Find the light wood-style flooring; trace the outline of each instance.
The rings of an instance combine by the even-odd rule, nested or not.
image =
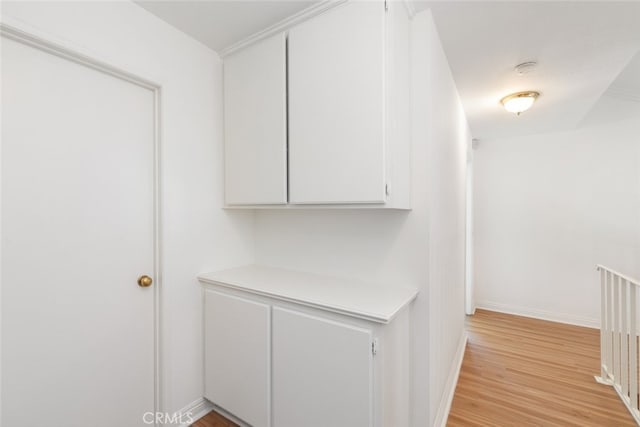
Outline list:
[[[540,426],[619,427],[636,425],[631,416],[612,388],[595,382],[594,375],[599,375],[599,330],[568,325],[487,311],[479,310],[467,320],[469,338],[447,425],[451,427],[460,426],[510,426],[519,427]]]
[[[238,427],[238,425],[219,414],[213,411],[195,422],[191,427]]]
[[[467,320],[469,338],[459,379],[447,425],[451,427],[465,426],[474,427],[615,427],[636,426],[632,418],[612,388],[595,382],[594,376],[599,374],[599,330],[480,310]],[[212,412],[195,423],[192,427],[238,427],[217,413]]]

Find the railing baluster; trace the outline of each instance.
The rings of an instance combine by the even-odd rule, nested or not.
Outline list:
[[[638,373],[637,330],[636,302],[636,286],[631,283],[629,291],[630,293],[629,299],[630,305],[630,330],[629,334],[630,352],[630,401],[633,409],[638,410]]]
[[[606,381],[607,377],[607,373],[605,369],[607,350],[607,342],[608,344],[607,335],[607,304],[608,300],[606,290],[606,273],[604,269],[600,268],[601,297],[601,318],[600,333],[601,347],[600,351],[601,355],[601,378]]]
[[[628,289],[627,291],[628,282],[622,278],[618,278],[621,297],[621,308],[620,312],[621,322],[621,335],[620,362],[621,364],[620,379],[619,383],[621,384],[623,396],[628,396],[629,386],[629,340],[630,338],[628,332],[628,303],[627,299]]]
[[[612,274],[608,270],[606,273],[606,284],[605,282],[607,304],[606,313],[606,323],[605,328],[606,335],[605,358],[605,363],[607,374],[603,379],[608,380],[609,376],[613,374],[613,357],[612,353],[613,347],[613,309],[612,286]]]
[[[613,300],[614,305],[613,309],[614,321],[613,328],[614,326],[613,357],[613,369],[614,383],[620,384],[620,351],[621,347],[620,345],[621,339],[620,316],[620,300],[619,283],[620,281],[618,275],[613,275],[613,289],[614,293]]]

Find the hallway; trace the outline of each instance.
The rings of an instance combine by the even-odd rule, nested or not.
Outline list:
[[[477,310],[475,315],[466,319],[469,338],[447,426],[579,426],[618,427],[635,425],[631,416],[612,388],[595,382],[594,375],[599,374],[599,330],[481,310]]]

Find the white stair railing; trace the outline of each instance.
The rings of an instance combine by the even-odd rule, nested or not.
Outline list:
[[[595,377],[598,382],[613,386],[637,423],[640,425],[640,415],[638,397],[638,342],[637,289],[640,285],[640,281],[636,280],[598,264],[597,269],[600,273],[601,287],[601,323],[600,327],[601,349],[601,377]]]

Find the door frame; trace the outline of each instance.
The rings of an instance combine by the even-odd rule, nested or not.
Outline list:
[[[474,151],[477,146],[477,139],[474,138],[469,141],[466,148],[466,166],[465,189],[465,197],[466,201],[465,206],[465,284],[465,315],[474,315],[476,310],[474,291],[475,284],[474,251],[474,206],[473,202],[474,194]]]
[[[153,196],[153,266],[154,287],[152,286],[153,298],[154,324],[153,329],[154,351],[154,410],[156,414],[162,411],[162,371],[161,342],[162,335],[161,310],[162,279],[161,270],[162,261],[161,208],[161,169],[162,105],[161,100],[162,86],[154,81],[129,72],[95,56],[94,52],[88,52],[83,48],[72,43],[67,40],[62,40],[50,34],[45,33],[24,23],[5,16],[0,16],[0,36],[26,45],[133,84],[152,91],[154,103]],[[1,359],[2,339],[0,322],[0,357]],[[2,297],[2,285],[0,276],[0,302]],[[0,220],[0,236],[2,232],[2,224]],[[0,380],[2,375],[0,363]],[[158,427],[158,423],[154,422],[154,426]],[[0,261],[0,272],[2,267]],[[2,410],[0,405],[0,415]]]

